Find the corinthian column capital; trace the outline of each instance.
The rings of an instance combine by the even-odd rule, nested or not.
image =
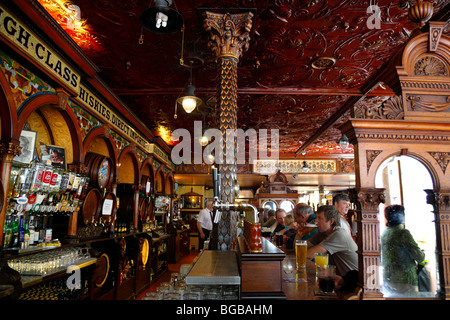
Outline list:
[[[228,13],[224,14],[220,14],[207,11],[204,14],[204,26],[206,31],[210,32],[210,37],[209,46],[216,54],[216,58],[227,57],[232,57],[238,60],[244,51],[248,50],[250,37],[249,32],[252,26],[252,20],[253,14],[250,12],[247,13],[233,14]]]

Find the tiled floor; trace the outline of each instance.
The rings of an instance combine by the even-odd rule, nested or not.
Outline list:
[[[184,264],[191,264],[198,257],[199,253],[198,251],[192,250],[191,249],[191,253],[183,258],[177,263],[173,264],[168,263],[168,270],[161,275],[151,287],[144,291],[138,296],[137,300],[141,300],[143,296],[144,297],[145,297],[147,292],[152,291],[156,291],[156,289],[159,285],[161,282],[170,281],[171,274],[174,273],[179,273],[180,269],[180,266]]]

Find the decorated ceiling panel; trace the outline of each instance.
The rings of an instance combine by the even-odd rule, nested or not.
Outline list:
[[[178,128],[193,129],[194,121],[203,121],[203,127],[217,127],[219,113],[215,98],[217,89],[218,68],[215,55],[208,47],[209,35],[203,26],[203,12],[207,10],[222,13],[253,12],[250,46],[240,59],[238,66],[238,129],[280,129],[280,154],[294,156],[299,147],[319,130],[323,130],[306,150],[306,154],[353,154],[353,148],[342,151],[337,143],[341,133],[336,127],[350,117],[350,111],[341,109],[351,96],[362,95],[360,90],[408,40],[418,25],[408,18],[408,9],[417,1],[290,0],[247,0],[235,1],[195,0],[173,1],[171,7],[182,15],[184,22],[184,41],[181,30],[172,34],[160,35],[148,32],[138,22],[142,11],[154,5],[152,0],[119,1],[115,0],[38,0],[79,45],[90,59],[101,69],[99,75],[127,105],[140,120],[170,145],[176,144],[170,138],[171,132]],[[204,105],[190,114],[178,109],[178,118],[174,119],[175,103],[189,81],[189,69],[179,64],[183,48],[185,61],[193,62],[192,77],[197,96],[203,99]],[[449,3],[444,0],[430,0],[436,14]],[[336,120],[328,128],[321,128],[334,114]]]

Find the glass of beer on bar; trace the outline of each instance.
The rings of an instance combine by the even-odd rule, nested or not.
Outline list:
[[[296,240],[295,243],[296,264],[296,266],[297,270],[306,268],[307,248],[307,244],[306,240]]]
[[[316,271],[318,266],[319,266],[323,268],[326,265],[328,265],[329,261],[328,253],[315,253],[314,262],[315,260],[316,269]]]

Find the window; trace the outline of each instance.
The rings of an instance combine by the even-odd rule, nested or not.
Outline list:
[[[383,285],[383,296],[390,297],[404,296],[409,297],[435,297],[439,291],[438,268],[436,256],[436,237],[433,208],[432,206],[426,203],[426,196],[425,189],[433,189],[433,182],[431,174],[428,170],[421,162],[414,158],[409,156],[393,156],[385,161],[377,171],[375,185],[376,188],[385,188],[386,203],[380,205],[380,237],[386,229],[386,223],[384,213],[384,208],[389,205],[398,204],[403,205],[405,209],[405,228],[409,230],[412,236],[419,247],[425,254],[425,260],[427,260],[426,269],[430,277],[431,290],[426,292],[408,292],[400,294],[387,290],[385,285]]]

